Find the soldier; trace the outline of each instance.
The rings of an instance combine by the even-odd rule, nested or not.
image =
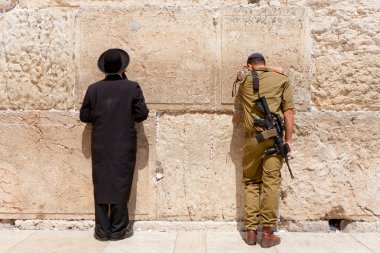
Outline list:
[[[263,140],[257,136],[265,130],[262,126],[254,125],[253,120],[262,118],[262,114],[255,101],[260,97],[265,96],[269,107],[270,111],[283,117],[285,122],[285,142],[291,146],[292,142],[292,133],[294,121],[294,109],[293,94],[289,79],[278,72],[282,72],[282,68],[267,68],[264,56],[259,53],[254,53],[249,56],[247,63],[247,69],[238,72],[237,81],[240,85],[235,105],[236,112],[244,111],[244,118],[245,138],[243,150],[243,182],[245,185],[245,223],[246,233],[245,240],[248,245],[255,245],[257,242],[257,229],[260,224],[263,228],[262,240],[259,243],[265,248],[274,246],[280,243],[280,238],[273,234],[277,224],[277,211],[279,204],[279,194],[281,179],[280,171],[283,164],[283,158],[277,154],[265,156],[264,151],[274,146],[274,139],[269,137]],[[258,79],[257,83],[258,87],[254,87],[253,77],[257,74]]]
[[[145,120],[148,116],[149,111],[146,105],[142,91],[138,83],[128,80],[124,73],[129,63],[129,55],[122,49],[109,49],[98,58],[98,67],[106,75],[105,79],[90,85],[87,90],[80,112],[80,120],[87,123],[92,123],[92,141],[91,145],[92,159],[92,173],[94,189],[95,211],[95,238],[102,241],[123,239],[133,233],[127,229],[129,222],[128,208],[127,204],[130,196],[136,160],[136,148],[137,150],[135,123]]]

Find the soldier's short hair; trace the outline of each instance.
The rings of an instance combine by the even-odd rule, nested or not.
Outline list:
[[[253,65],[264,64],[265,66],[265,59],[263,55],[264,54],[259,53],[255,52],[257,53],[253,53],[248,57],[247,64],[255,64]]]
[[[263,58],[253,58],[255,59],[250,58],[247,60],[247,64],[259,65],[264,64],[265,66],[265,59]]]

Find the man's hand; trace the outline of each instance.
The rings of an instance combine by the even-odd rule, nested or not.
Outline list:
[[[283,69],[282,67],[272,66],[265,66],[275,72],[282,74],[284,74]]]
[[[293,150],[293,144],[288,142],[285,143],[288,144],[288,145],[290,149],[289,153],[287,154],[289,158],[290,159],[291,159],[295,158]]]
[[[274,66],[265,65],[265,68],[269,69],[275,72],[282,74],[284,74],[283,69],[282,67]],[[248,64],[248,69],[251,71],[255,70],[253,66],[253,65]]]

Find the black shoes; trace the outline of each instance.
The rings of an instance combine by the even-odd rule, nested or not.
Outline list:
[[[129,228],[128,228],[122,236],[120,236],[116,237],[111,235],[112,236],[99,236],[98,234],[94,233],[94,238],[99,241],[105,242],[106,241],[117,241],[125,239],[133,236],[133,229]]]
[[[102,241],[106,241],[110,240],[110,237],[101,237],[95,233],[94,234],[94,238],[97,240]]]
[[[132,237],[133,235],[133,229],[129,228],[128,228],[124,234],[125,235],[123,235],[119,237],[115,237],[111,236],[109,240],[112,241],[116,241],[121,240]]]
[[[103,241],[116,241],[121,240],[132,237],[133,235],[133,229],[129,228],[128,228],[125,233],[121,236],[117,237],[110,235],[112,236],[108,236],[102,237],[95,233],[94,232],[94,237],[96,240]]]

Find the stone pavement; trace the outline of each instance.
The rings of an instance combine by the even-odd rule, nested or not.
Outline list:
[[[268,249],[262,249],[259,245],[253,246],[249,246],[244,243],[241,236],[238,231],[202,230],[184,231],[186,230],[161,231],[139,230],[135,231],[133,237],[121,241],[101,242],[94,239],[92,231],[63,230],[23,230],[7,229],[5,230],[0,230],[0,253],[11,253],[114,253],[124,252],[139,253],[247,253],[264,252],[295,253],[380,253],[380,233],[316,233],[282,232],[277,233],[282,239],[282,243],[275,247]]]

